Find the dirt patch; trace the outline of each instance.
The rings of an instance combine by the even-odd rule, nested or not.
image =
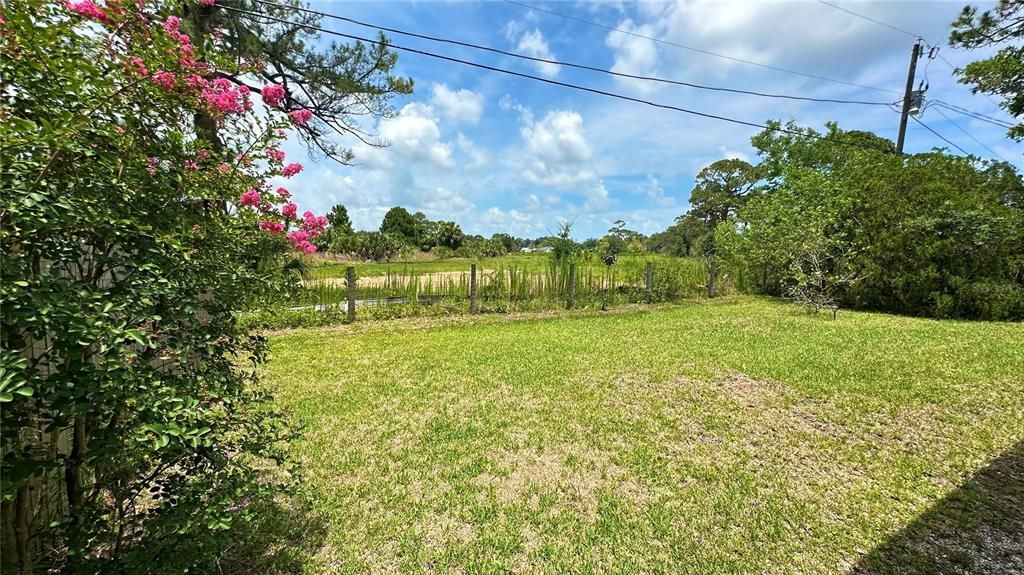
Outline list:
[[[582,444],[562,444],[540,451],[530,448],[511,451],[495,450],[490,457],[500,470],[496,473],[482,473],[472,480],[473,484],[485,490],[492,491],[499,502],[505,505],[524,504],[535,510],[539,510],[541,499],[553,494],[557,500],[550,512],[554,514],[569,512],[581,515],[591,521],[596,521],[599,498],[604,494],[611,494],[637,508],[643,508],[649,503],[650,494],[644,483],[622,467],[613,462],[610,454]]]
[[[468,284],[470,271],[458,271],[436,272],[419,274],[415,276],[400,274],[359,277],[357,281],[357,286],[375,288],[389,286],[405,286],[415,277],[422,285],[431,284],[435,286],[445,286],[449,281],[456,282],[464,279]],[[346,280],[342,277],[332,277],[303,282],[307,284],[324,284],[337,287],[346,287]],[[478,270],[478,274],[493,274],[495,270]]]

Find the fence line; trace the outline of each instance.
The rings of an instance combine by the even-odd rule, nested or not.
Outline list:
[[[515,265],[484,270],[476,263],[470,264],[468,271],[443,271],[419,274],[407,267],[400,273],[387,269],[383,275],[358,279],[355,266],[347,266],[344,278],[324,278],[309,281],[301,303],[307,304],[292,309],[330,310],[344,307],[348,321],[355,321],[358,308],[403,303],[430,304],[442,301],[466,302],[470,313],[478,313],[482,310],[534,309],[547,306],[573,309],[582,305],[606,306],[624,303],[648,304],[702,298],[728,288],[728,273],[719,274],[719,290],[709,290],[710,273],[706,261],[694,259],[671,260],[638,262],[630,266],[581,266],[574,262],[550,262],[546,269],[524,269]]]

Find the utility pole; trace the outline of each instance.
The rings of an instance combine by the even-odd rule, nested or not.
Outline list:
[[[901,155],[903,152],[907,125],[910,109],[917,62],[919,56],[921,52],[921,43],[919,39],[913,46],[910,61],[901,114],[897,145],[897,150]]]

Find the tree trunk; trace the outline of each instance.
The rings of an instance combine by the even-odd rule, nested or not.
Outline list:
[[[707,295],[709,299],[716,297],[716,288],[718,269],[717,258],[713,256],[709,258],[709,277],[707,287]]]

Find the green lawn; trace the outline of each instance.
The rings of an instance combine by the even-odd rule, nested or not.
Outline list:
[[[309,573],[911,573],[1012,571],[1024,552],[1024,325],[935,321],[847,311],[831,317],[806,315],[790,305],[757,299],[739,298],[711,303],[590,314],[409,320],[280,333],[271,337],[272,359],[264,374],[281,402],[306,427],[305,438],[294,445],[305,488],[323,524],[317,534],[285,551]]]

